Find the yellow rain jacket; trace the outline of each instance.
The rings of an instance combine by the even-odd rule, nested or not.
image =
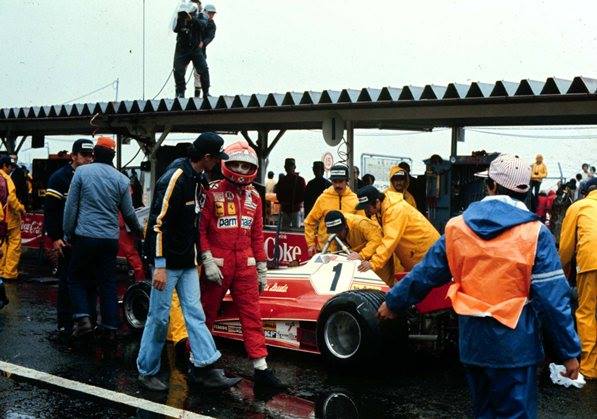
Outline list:
[[[8,279],[14,279],[18,278],[18,269],[21,253],[21,213],[25,211],[24,207],[17,198],[15,186],[10,176],[6,174],[3,170],[0,170],[0,174],[6,181],[8,194],[6,207],[2,217],[6,216],[6,221],[8,225],[8,236],[2,244],[2,250],[3,254],[0,258],[0,277]]]
[[[597,242],[597,191],[592,191],[583,199],[577,201],[568,208],[562,223],[559,248],[560,258],[563,266],[569,265],[576,252],[577,272],[582,273],[590,271],[597,270],[597,252],[594,247]]]
[[[563,266],[569,265],[576,254],[577,275],[576,279],[578,294],[578,306],[575,312],[577,328],[581,343],[580,372],[585,376],[592,379],[597,379],[597,323],[596,312],[597,290],[597,253],[594,249],[597,238],[597,190],[590,192],[585,198],[577,201],[569,207],[563,220],[560,238],[560,257]]]
[[[388,191],[382,203],[380,224],[383,232],[382,242],[370,260],[374,271],[379,270],[390,261],[394,253],[404,269],[410,271],[424,256],[432,245],[439,239],[440,235],[430,222],[426,219],[424,215],[406,202],[400,193]]]
[[[8,198],[6,216],[6,220],[8,224],[8,228],[10,229],[18,227],[20,228],[21,224],[21,212],[24,212],[25,208],[24,207],[17,198],[15,186],[13,182],[11,177],[2,170],[0,170],[0,175],[6,180],[8,191]]]
[[[363,260],[369,260],[380,244],[382,239],[382,232],[378,223],[364,216],[350,213],[344,214],[348,228],[348,234],[346,239],[351,250],[358,253]]]
[[[344,213],[348,230],[348,234],[346,238],[346,243],[352,251],[357,252],[362,260],[369,260],[375,254],[377,247],[382,243],[382,231],[377,221],[358,214]],[[380,270],[373,271],[384,281],[390,286],[394,285],[395,279],[393,264],[385,264]],[[330,250],[335,251],[337,247],[335,242],[330,245]]]
[[[390,185],[386,190],[385,192],[392,191],[390,192],[398,193],[391,183],[391,179],[398,171],[403,170],[405,170],[401,168],[397,165],[395,165],[390,168],[389,177],[390,181]],[[409,204],[415,208],[417,208],[416,202],[414,198],[410,192],[406,191],[403,194],[404,200]]]
[[[320,250],[327,237],[324,219],[325,215],[331,210],[338,210],[344,213],[348,213],[364,215],[364,211],[358,211],[355,209],[358,203],[358,196],[347,186],[342,195],[338,195],[332,185],[322,193],[316,201],[313,207],[304,221],[305,229],[305,238],[308,247],[316,244],[316,235],[318,247]]]
[[[546,164],[545,166],[545,163],[536,164],[538,163],[533,163],[531,167],[532,171],[531,180],[536,181],[542,181],[547,175],[548,174]]]

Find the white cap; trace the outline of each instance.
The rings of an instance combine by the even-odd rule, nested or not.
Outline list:
[[[212,4],[208,4],[204,7],[204,11],[207,12],[216,12],[216,9],[214,5]]]
[[[196,13],[198,10],[197,4],[191,2],[189,3],[181,3],[178,8],[178,12],[185,12],[191,14]]]
[[[526,193],[530,189],[531,171],[531,167],[516,155],[506,154],[501,154],[492,161],[487,171],[476,173],[475,176],[487,178],[488,177],[503,187],[514,192],[521,193]]]

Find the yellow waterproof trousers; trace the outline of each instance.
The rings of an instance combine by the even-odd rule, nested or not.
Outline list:
[[[16,226],[8,229],[8,236],[4,242],[3,242],[1,247],[3,254],[0,260],[0,277],[7,279],[17,279],[18,275],[18,269],[21,253],[21,233],[20,226]]]
[[[167,340],[172,342],[176,344],[178,342],[183,339],[188,337],[184,319],[179,300],[176,291],[174,289],[171,305],[169,320],[169,327],[168,331]]]
[[[597,303],[597,270],[577,274],[578,302],[578,307],[575,313],[576,317],[578,331],[581,342],[581,351],[580,372],[586,377],[592,379],[597,379],[597,321],[596,317]]]

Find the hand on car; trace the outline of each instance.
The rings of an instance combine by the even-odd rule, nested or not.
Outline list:
[[[579,363],[577,359],[575,358],[571,358],[571,359],[564,361],[563,364],[566,369],[566,373],[562,372],[561,375],[565,377],[572,379],[570,380],[575,380],[578,378],[579,370]]]
[[[350,252],[347,257],[348,260],[361,260],[361,256],[356,252]]]
[[[308,255],[311,257],[317,253],[317,249],[316,245],[312,245],[308,247]]]
[[[161,291],[165,289],[167,278],[167,273],[165,268],[155,268],[154,271],[152,285],[156,290]]]
[[[362,261],[358,268],[358,271],[363,272],[367,271],[373,268],[370,261]]]
[[[378,319],[383,320],[391,320],[396,318],[396,314],[390,310],[385,302],[384,301],[380,307],[379,307],[377,315]]]

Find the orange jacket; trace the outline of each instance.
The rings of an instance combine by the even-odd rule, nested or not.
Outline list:
[[[489,240],[484,240],[466,225],[462,216],[450,220],[445,229],[446,243],[451,244],[446,247],[447,259],[454,281],[447,294],[452,301],[455,312],[461,315],[484,317],[491,317],[511,329],[515,329],[520,316],[529,296],[532,271],[535,259],[539,231],[541,224],[538,220],[518,225]]]

